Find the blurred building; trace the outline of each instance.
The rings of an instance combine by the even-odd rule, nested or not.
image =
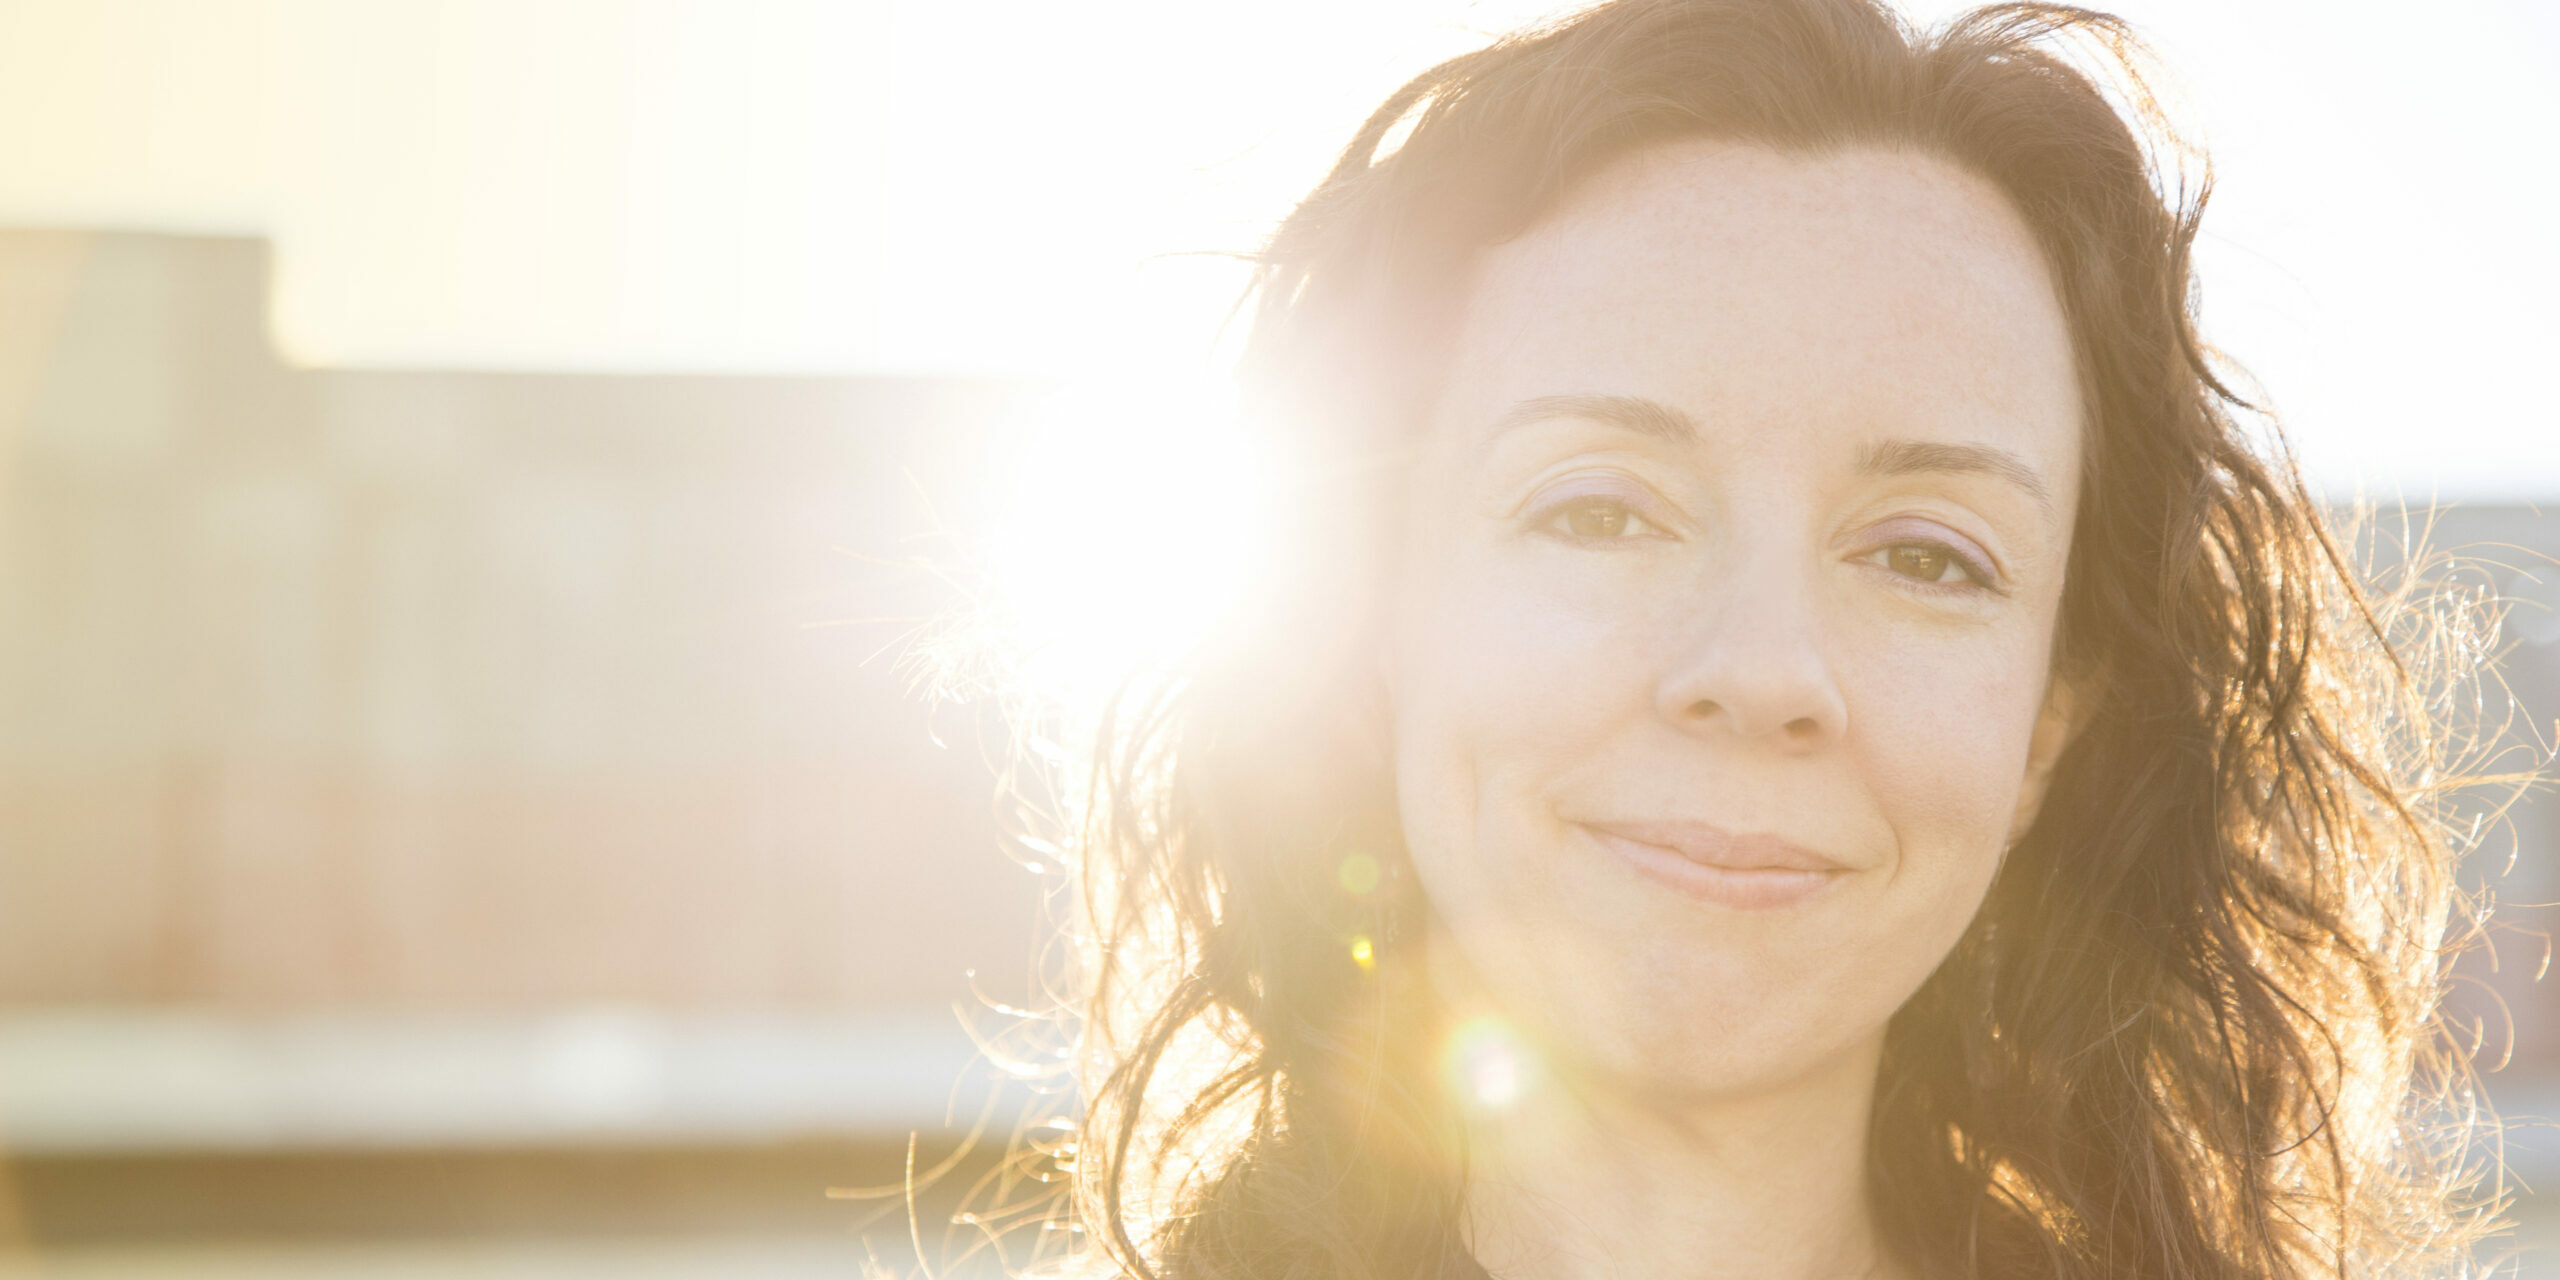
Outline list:
[[[936,489],[1018,390],[998,383],[312,371],[280,367],[265,340],[265,246],[237,239],[33,230],[0,234],[0,1159],[0,1228],[55,1259],[136,1241],[740,1230],[810,1246],[845,1275],[857,1212],[824,1187],[896,1179],[910,1129],[936,1134],[975,1049],[954,1010],[1025,998],[1038,883],[1002,851],[983,712],[914,696],[899,645],[953,599],[933,571]]]

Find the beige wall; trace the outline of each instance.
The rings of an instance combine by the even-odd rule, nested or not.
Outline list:
[[[975,966],[995,992],[1020,991],[1035,885],[1000,854],[973,708],[927,713],[880,651],[914,618],[947,604],[927,575],[895,566],[929,519],[902,470],[936,484],[1003,406],[1006,388],[968,383],[295,371],[277,366],[263,341],[265,254],[256,241],[131,235],[0,233],[0,1000],[498,1004],[608,999],[763,1004],[949,1002]]]

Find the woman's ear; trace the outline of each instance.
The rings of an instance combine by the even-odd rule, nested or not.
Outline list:
[[[2024,837],[2035,821],[2059,758],[2084,727],[2096,700],[2090,693],[2090,676],[2067,677],[2057,672],[2049,680],[2047,694],[2032,731],[2021,792],[2006,839],[2011,846]]]

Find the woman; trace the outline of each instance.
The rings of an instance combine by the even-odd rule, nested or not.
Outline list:
[[[2450,845],[2412,779],[2431,765],[2417,697],[2280,448],[2251,436],[2195,329],[2188,261],[2206,186],[2181,181],[2120,23],[2079,9],[1995,6],[1923,36],[1866,0],[1620,0],[1434,68],[1388,100],[1268,246],[1243,381],[1257,411],[1310,465],[1297,565],[1158,696],[1126,699],[1100,738],[1084,831],[1087,1111],[1073,1166],[1088,1261],[1178,1280],[1252,1276],[2233,1277],[2461,1272],[2476,1217],[2410,1109],[2460,1072],[2430,1030],[2452,897]]]

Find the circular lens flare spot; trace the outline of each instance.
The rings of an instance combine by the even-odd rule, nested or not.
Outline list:
[[[1377,860],[1367,854],[1355,853],[1343,859],[1337,867],[1337,883],[1344,892],[1355,897],[1366,897],[1378,888],[1383,875]]]
[[[1356,965],[1365,972],[1373,970],[1376,962],[1374,944],[1368,936],[1356,936],[1351,940],[1349,949],[1351,957]]]
[[[1444,1077],[1457,1096],[1475,1106],[1498,1109],[1512,1105],[1526,1093],[1536,1075],[1536,1059],[1523,1038],[1502,1018],[1482,1014],[1460,1023],[1452,1032],[1442,1055]]]

